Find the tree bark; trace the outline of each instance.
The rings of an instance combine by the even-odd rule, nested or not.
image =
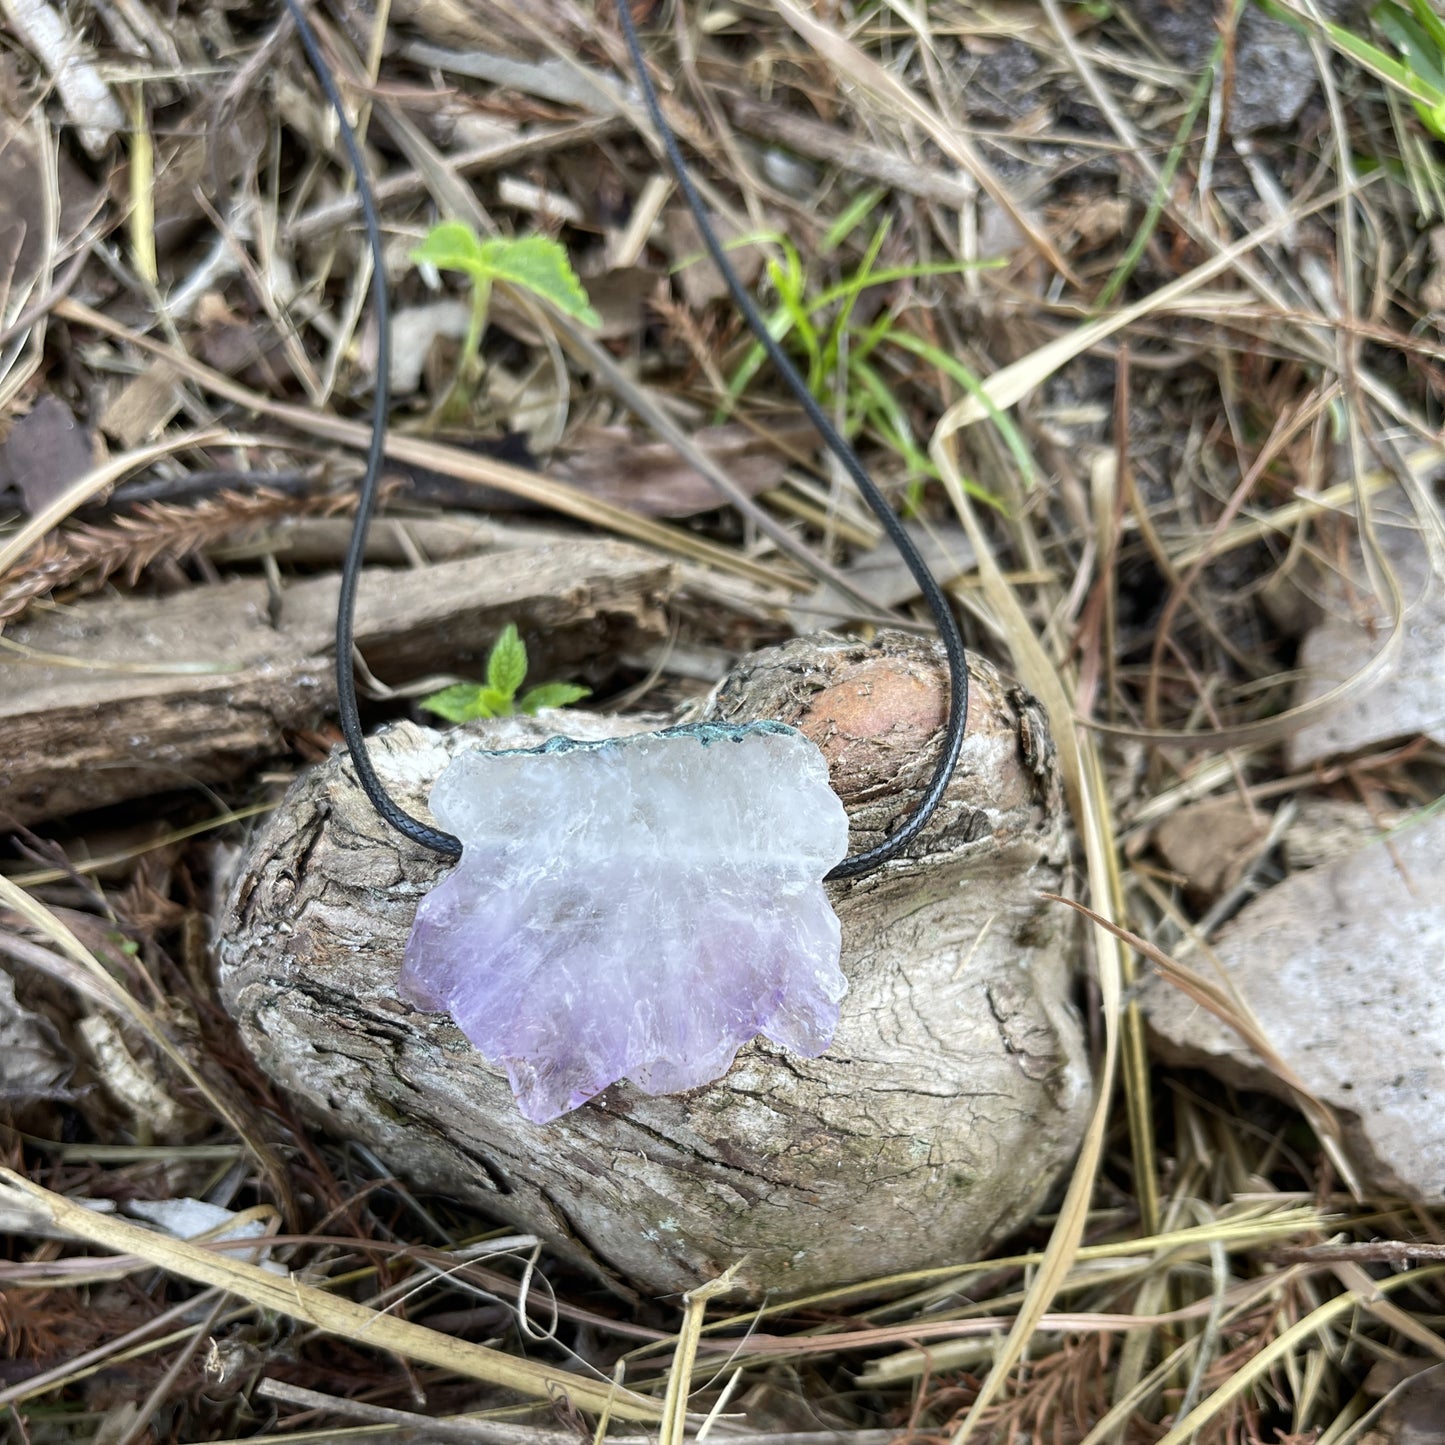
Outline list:
[[[24,823],[104,806],[187,784],[238,777],[259,759],[287,752],[286,732],[315,726],[335,711],[334,634],[339,579],[332,575],[297,582],[273,596],[261,580],[239,579],[165,598],[97,598],[28,617],[5,634],[31,656],[0,660],[0,717],[8,743],[0,771],[0,811]],[[484,646],[508,620],[517,623],[540,672],[570,674],[587,660],[645,646],[667,635],[665,605],[678,589],[679,569],[630,545],[572,538],[510,547],[504,534],[490,553],[413,570],[368,569],[357,607],[356,642],[375,674],[395,686],[443,669],[484,669]]]
[[[1030,1218],[1076,1151],[1091,1092],[1081,1030],[1069,1001],[1078,937],[1065,911],[1038,898],[1064,885],[1068,847],[1056,758],[1040,708],[984,661],[973,660],[967,742],[944,804],[904,857],[860,880],[828,886],[842,924],[847,994],[834,1046],[821,1059],[800,1059],[761,1039],[744,1048],[724,1080],[686,1094],[649,1098],[623,1082],[552,1125],[534,1126],[518,1115],[504,1076],[481,1059],[447,1018],[416,1012],[397,998],[395,983],[417,900],[449,866],[386,829],[356,786],[349,762],[336,756],[301,779],[251,850],[233,887],[220,945],[222,994],[262,1065],[330,1131],[364,1141],[413,1182],[482,1205],[626,1287],[681,1292],[740,1260],[739,1283],[754,1294],[807,1290],[971,1257]],[[853,851],[878,841],[909,813],[931,774],[944,715],[943,674],[935,646],[888,633],[870,645],[820,635],[750,656],[714,691],[704,715],[730,723],[772,717],[799,727],[820,746],[850,817]],[[510,719],[444,734],[402,723],[372,740],[375,765],[406,807],[422,811],[429,787],[451,756],[472,746],[531,746],[560,730],[578,739],[618,735],[677,719],[612,718],[571,711],[539,720]]]

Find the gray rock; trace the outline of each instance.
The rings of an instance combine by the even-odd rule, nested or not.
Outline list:
[[[1291,876],[1246,907],[1216,943],[1216,953],[1273,1047],[1310,1090],[1341,1114],[1351,1159],[1375,1185],[1439,1202],[1445,1189],[1445,1000],[1441,991],[1441,962],[1445,957],[1445,816],[1436,816],[1324,865]],[[1230,1082],[1278,1093],[1286,1092],[1232,1032],[1175,988],[1156,978],[1146,984],[1141,997],[1161,1053],[1169,1061],[1207,1067]]]
[[[1256,5],[1247,5],[1241,13],[1235,38],[1234,89],[1225,124],[1235,137],[1292,125],[1318,85],[1318,76],[1309,43],[1299,29],[1268,15]],[[1137,0],[1134,9],[1137,21],[1168,56],[1193,72],[1202,70],[1218,37],[1218,7],[1189,0]]]
[[[1040,104],[1040,73],[1044,66],[1036,50],[1021,38],[1009,39],[997,49],[979,56],[967,80],[966,104],[972,120],[1005,121],[1017,120]]]
[[[1327,713],[1297,730],[1287,743],[1287,759],[1291,770],[1421,733],[1445,743],[1445,583],[1435,572],[1424,537],[1415,525],[1376,525],[1380,547],[1395,574],[1405,604],[1403,633],[1396,657],[1372,683],[1331,707]],[[1296,705],[1312,702],[1360,672],[1382,650],[1393,627],[1385,599],[1373,596],[1372,584],[1357,555],[1352,560],[1353,579],[1347,584],[1331,578],[1320,590],[1331,614],[1309,631],[1300,647]]]

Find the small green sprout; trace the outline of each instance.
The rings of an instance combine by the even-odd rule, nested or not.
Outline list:
[[[545,683],[531,688],[518,699],[517,695],[528,670],[527,651],[515,625],[509,623],[500,634],[488,657],[486,684],[463,683],[450,686],[421,700],[421,707],[454,723],[524,714],[534,715],[543,708],[560,708],[590,696],[590,689],[563,682]]]
[[[948,262],[887,267],[877,264],[891,228],[887,218],[874,228],[854,273],[833,285],[815,290],[796,245],[785,235],[770,233],[739,238],[731,246],[768,244],[777,252],[765,265],[777,306],[767,318],[770,333],[802,362],[810,392],[828,407],[835,405],[837,386],[845,387],[842,409],[845,433],[851,437],[868,430],[898,455],[915,478],[906,498],[907,509],[917,508],[923,479],[939,477],[938,469],[916,437],[907,412],[894,395],[884,358],[898,350],[926,352],[925,359],[935,365],[938,352],[908,331],[896,310],[886,309],[865,325],[854,315],[860,298],[867,289],[903,280],[955,275],[963,271],[994,266],[1000,262]],[[828,259],[876,209],[884,193],[875,189],[859,196],[830,227],[818,251]],[[760,342],[750,346],[728,382],[728,405],[718,419],[741,397],[763,366],[767,356]],[[968,479],[968,491],[995,506],[998,499]],[[954,376],[963,369],[950,358],[945,369]],[[967,376],[973,388],[981,384]]]
[[[493,284],[500,283],[533,294],[567,316],[594,327],[601,323],[563,248],[557,241],[541,236],[481,240],[469,225],[454,220],[436,224],[412,255],[413,262],[465,274],[472,282],[471,309],[457,380],[459,388],[470,393],[481,374],[480,345],[486,326]]]

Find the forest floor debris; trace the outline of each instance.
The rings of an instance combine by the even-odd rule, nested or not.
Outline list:
[[[413,1192],[365,1148],[318,1131],[261,1075],[217,1001],[211,938],[224,880],[262,813],[338,739],[323,704],[277,716],[244,758],[182,750],[164,783],[131,786],[144,731],[118,725],[146,658],[70,649],[80,622],[156,607],[179,625],[163,662],[204,661],[183,634],[217,596],[246,594],[258,609],[335,589],[335,510],[363,451],[376,345],[356,192],[327,106],[279,10],[123,1],[82,9],[6,0],[13,44],[0,61],[0,610],[7,709],[50,687],[90,688],[92,742],[41,804],[19,802],[11,752],[0,766],[17,826],[0,861],[8,1127],[0,1408],[30,1443],[313,1438],[406,1430],[530,1445],[658,1420],[672,1388],[668,1430],[789,1445],[1035,1438],[1064,1445],[1400,1442],[1439,1402],[1442,1201],[1338,1170],[1326,1113],[1151,1054],[1138,989],[1151,966],[1337,877],[1361,953],[1388,933],[1371,909],[1407,887],[1398,852],[1437,827],[1445,769],[1430,671],[1412,712],[1390,691],[1411,621],[1391,602],[1440,587],[1445,330],[1440,274],[1445,205],[1445,32],[1428,0],[1203,7],[1146,0],[1066,6],[685,4],[640,15],[670,116],[775,328],[912,526],[944,541],[971,647],[1012,669],[1044,707],[1061,753],[1094,964],[1083,991],[1101,1097],[1072,1183],[1010,1253],[747,1309],[616,1295],[456,1200]],[[558,531],[579,558],[624,538],[660,577],[645,627],[597,632],[550,582],[530,644],[566,639],[600,709],[665,713],[698,701],[731,662],[822,612],[861,627],[923,625],[876,552],[878,527],[811,443],[697,253],[697,236],[647,140],[610,8],[561,0],[391,4],[314,11],[376,175],[397,312],[452,319],[418,326],[391,417],[386,520],[360,593],[423,598],[490,555],[468,556],[477,525]],[[422,275],[411,256],[437,221],[560,240],[606,324],[595,334],[511,296],[494,307],[463,429],[440,425],[460,370],[456,277]],[[255,1240],[176,1241],[125,1210],[189,1199],[262,1223],[291,1284],[250,1262]],[[424,668],[459,676],[506,621],[528,622],[519,592],[471,611],[465,645],[423,606]],[[414,715],[406,631],[362,649],[369,725]],[[1182,843],[1195,806],[1229,822],[1225,859],[1199,867]],[[1322,668],[1309,631],[1338,599],[1350,646]],[[1417,561],[1358,542],[1388,520],[1410,527]],[[1370,730],[1291,748],[1352,707],[1371,712]],[[1361,1058],[1387,1055],[1394,1027],[1360,1009]],[[607,437],[609,477],[551,470]],[[559,1372],[593,1385],[569,1404],[547,1394]],[[329,663],[319,602],[305,670]],[[697,513],[699,478],[735,499]],[[660,457],[654,426],[686,449],[681,464]]]

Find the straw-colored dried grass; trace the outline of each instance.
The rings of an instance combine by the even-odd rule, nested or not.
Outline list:
[[[1427,746],[1307,778],[1283,774],[1275,746],[1306,714],[1289,706],[1290,650],[1274,595],[1335,568],[1358,533],[1384,597],[1399,595],[1372,537],[1372,509],[1385,488],[1401,488],[1438,555],[1442,331],[1419,304],[1445,168],[1398,95],[1330,48],[1313,0],[1290,0],[1321,78],[1299,137],[1266,133],[1233,146],[1225,125],[1239,7],[1229,5],[1209,74],[1187,73],[1156,46],[1138,3],[1103,8],[778,4],[697,6],[653,22],[672,114],[712,201],[739,234],[786,230],[805,255],[861,186],[839,154],[884,184],[891,243],[905,259],[979,261],[980,234],[1013,234],[1006,266],[892,288],[878,366],[937,472],[918,500],[922,521],[966,528],[978,571],[955,589],[977,645],[1004,660],[1043,702],[1063,755],[1088,907],[1099,1104],[1069,1189],[1019,1252],[734,1314],[705,1280],[687,1304],[612,1300],[515,1242],[479,1255],[487,1225],[414,1197],[341,1141],[313,1139],[238,1052],[208,993],[206,827],[235,842],[277,778],[258,778],[139,848],[24,837],[0,893],[7,951],[56,1025],[96,1012],[115,1024],[133,1065],[182,1102],[187,1135],[152,1139],[93,1062],[79,1093],[6,1143],[3,1337],[12,1361],[0,1394],[22,1439],[383,1439],[404,1429],[512,1445],[660,1431],[668,1445],[705,1432],[791,1445],[845,1441],[1361,1442],[1377,1408],[1373,1365],[1396,1373],[1443,1356],[1439,1208],[1374,1196],[1338,1154],[1325,1111],[1244,1101],[1203,1079],[1153,1070],[1130,984],[1153,966],[1233,1007],[1176,962],[1194,905],[1148,858],[1148,828],[1191,799],[1234,792],[1257,803],[1314,788],[1369,791],[1407,804],[1438,791],[1442,759]],[[96,222],[65,236],[51,179],[39,265],[1,298],[0,405],[64,382],[44,347],[59,329],[92,386],[164,360],[186,387],[188,423],[98,465],[0,540],[0,598],[81,578],[94,533],[54,529],[140,466],[268,459],[284,434],[357,452],[365,445],[365,263],[331,123],[284,25],[183,4],[172,28],[140,1],[97,23],[99,80],[128,98],[131,127],[107,154],[113,184]],[[372,132],[387,225],[402,246],[439,214],[561,232],[587,271],[613,242],[664,276],[675,196],[657,181],[610,14],[579,3],[396,4],[327,15],[326,42]],[[532,472],[418,434],[399,410],[388,450],[394,461],[491,489],[786,596],[829,574],[868,527],[825,464],[716,527],[660,524]],[[608,421],[629,410],[687,431],[712,413],[746,342],[725,307],[690,313],[673,292],[645,330],[604,346],[559,324],[507,345],[507,365],[562,380],[559,416]],[[76,1203],[208,1194],[266,1222],[265,1245],[180,1240]],[[238,379],[200,363],[195,299],[210,292],[276,346]],[[168,182],[235,119],[267,136],[200,206]],[[971,74],[1009,46],[1032,58],[1006,118],[971,125]],[[146,557],[202,556],[221,531],[213,514],[155,514]],[[16,123],[43,156],[69,143],[42,80]],[[771,129],[820,154],[790,157],[807,193],[779,184],[749,137]],[[560,228],[552,197],[576,199],[579,167],[603,202],[586,227]],[[862,441],[886,484],[916,480],[875,433]],[[866,227],[815,266],[819,290],[867,244]],[[501,51],[517,62],[504,89],[478,79],[470,60]],[[629,238],[625,204],[645,194],[664,225]],[[1390,642],[1334,695],[1353,696],[1389,663]],[[740,410],[763,418],[779,397],[760,379]],[[1123,228],[1098,234],[1100,200],[1124,199]],[[480,116],[511,131],[479,145],[466,126]],[[276,108],[258,119],[252,92],[270,75]],[[423,297],[415,277],[401,277],[398,304]],[[760,605],[756,636],[782,623]]]

